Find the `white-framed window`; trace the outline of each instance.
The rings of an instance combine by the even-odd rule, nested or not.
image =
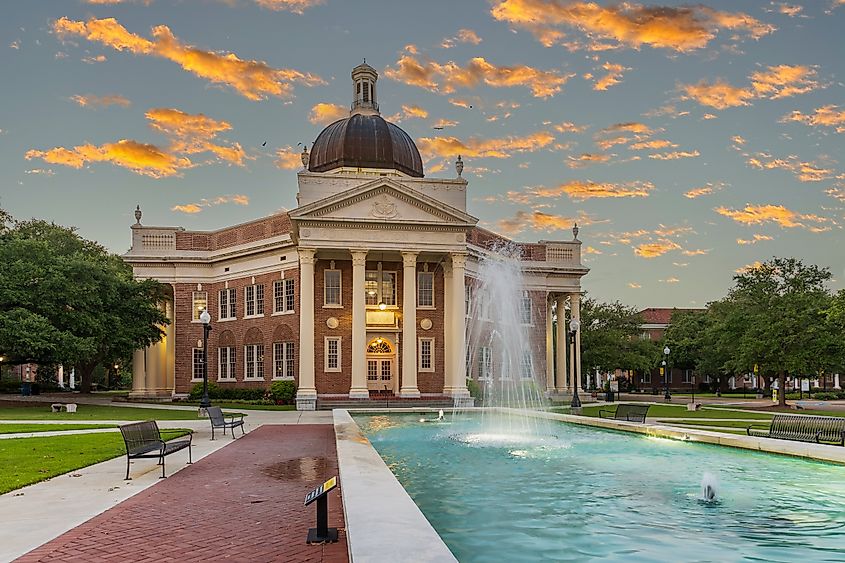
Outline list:
[[[478,378],[485,381],[491,377],[492,369],[492,348],[483,346],[479,348],[478,357]]]
[[[519,303],[520,322],[524,325],[529,325],[533,324],[532,311],[532,300],[527,291],[522,293]]]
[[[285,379],[290,380],[294,379],[295,359],[295,346],[293,341],[286,341],[282,342],[275,342],[273,345],[273,358],[274,366],[273,379]]]
[[[324,372],[341,372],[341,337],[325,337],[325,344],[324,348],[325,352],[324,361]]]
[[[523,379],[530,379],[534,377],[533,356],[531,352],[527,350],[523,350],[522,352],[520,364],[520,374]]]
[[[651,373],[650,371],[646,371],[643,376],[643,382],[646,383],[651,383]]]
[[[274,282],[274,313],[286,313],[293,312],[295,308],[295,279],[285,279],[283,280],[278,280]]]
[[[466,317],[471,317],[471,308],[472,296],[473,292],[472,290],[472,286],[468,285],[465,285],[465,311]]]
[[[245,317],[263,316],[264,312],[264,284],[253,284],[245,287]]]
[[[387,306],[396,306],[396,285],[397,273],[392,271],[390,272],[379,270],[365,271],[365,301],[366,305],[377,305],[383,302]]]
[[[192,321],[200,321],[200,315],[208,307],[208,297],[206,292],[196,291],[192,293]]]
[[[235,347],[220,347],[218,350],[218,364],[219,368],[218,375],[218,380],[235,380],[236,376],[236,351]]]
[[[417,277],[417,307],[420,308],[427,307],[434,308],[434,272],[418,272]]]
[[[203,348],[192,348],[192,381],[202,381],[203,371]]]
[[[222,289],[219,293],[220,298],[219,303],[219,320],[234,319],[236,318],[236,289],[231,288],[229,289]]]
[[[687,383],[689,384],[694,383],[694,370],[690,369],[685,369],[683,373],[683,383]]]
[[[245,379],[264,379],[264,363],[263,359],[264,353],[264,344],[252,344],[244,346],[245,354]]]
[[[418,343],[418,370],[422,372],[431,372],[435,371],[434,356],[434,338],[419,338]]]
[[[703,383],[709,384],[712,382],[711,378],[709,374],[705,374],[703,379]]]
[[[485,291],[478,291],[476,297],[477,307],[479,314],[479,318],[482,320],[490,320],[490,309],[491,301],[489,293]]]
[[[651,333],[647,331],[645,331],[641,333],[640,338],[642,340],[651,340]]]
[[[341,290],[342,284],[341,275],[341,271],[336,269],[326,269],[324,272],[324,306],[341,306]]]

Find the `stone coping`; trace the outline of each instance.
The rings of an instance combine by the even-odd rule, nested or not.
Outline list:
[[[334,409],[333,415],[337,454],[349,554],[350,560],[376,563],[415,562],[456,562],[457,560],[373,447],[346,410]]]

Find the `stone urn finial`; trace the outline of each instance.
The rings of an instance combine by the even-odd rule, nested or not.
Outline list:
[[[309,164],[310,156],[308,152],[307,145],[303,145],[303,150],[300,156],[304,168],[307,169]]]
[[[572,229],[574,240],[578,240],[579,228],[577,224],[577,222],[575,222],[573,227]]]
[[[140,209],[140,205],[138,205],[137,204],[135,212],[134,210],[134,215],[136,219],[136,225],[140,225],[140,221],[142,216],[142,212]]]
[[[459,154],[455,163],[455,167],[457,174],[458,177],[461,177],[464,168],[464,164],[460,155]]]

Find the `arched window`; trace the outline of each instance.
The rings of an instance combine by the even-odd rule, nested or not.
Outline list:
[[[382,354],[388,354],[392,352],[390,344],[384,339],[379,338],[374,340],[369,344],[367,349],[367,353]]]

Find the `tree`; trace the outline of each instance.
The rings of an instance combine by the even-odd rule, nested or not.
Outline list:
[[[164,286],[153,280],[134,280],[130,266],[98,244],[81,238],[73,229],[38,220],[17,223],[0,232],[0,318],[0,349],[11,363],[33,362],[48,365],[75,365],[80,376],[82,392],[90,391],[93,372],[97,365],[131,355],[132,351],[157,342],[163,335],[161,327],[169,322],[158,305],[164,297]]]

